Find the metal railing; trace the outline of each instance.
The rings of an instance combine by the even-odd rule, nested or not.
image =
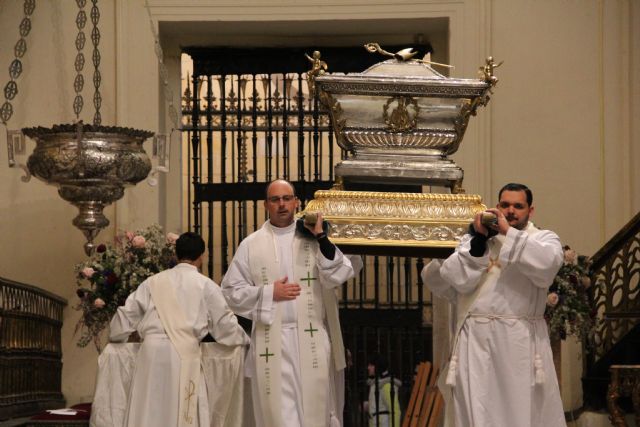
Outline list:
[[[0,278],[0,420],[32,414],[46,408],[64,406],[64,400],[61,390],[61,373],[62,365],[61,338],[62,316],[66,300],[36,287]]]

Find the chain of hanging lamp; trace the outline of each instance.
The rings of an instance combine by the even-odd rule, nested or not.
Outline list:
[[[76,27],[78,27],[78,34],[76,37],[76,60],[73,62],[76,70],[76,76],[73,82],[73,90],[77,93],[73,101],[73,111],[76,115],[76,120],[80,120],[80,114],[84,105],[84,102],[82,98],[82,89],[84,89],[84,78],[82,74],[82,71],[84,67],[84,53],[82,52],[86,39],[83,29],[87,22],[87,15],[84,10],[84,7],[87,2],[84,0],[76,0],[76,4],[78,5],[78,13],[76,16]]]
[[[30,32],[32,27],[31,22],[31,16],[35,9],[35,0],[25,0],[23,8],[24,16],[19,26],[19,30],[20,38],[14,46],[14,59],[11,63],[9,69],[10,81],[4,86],[4,96],[5,100],[0,109],[0,119],[5,126],[13,114],[13,106],[10,102],[14,99],[18,92],[17,80],[22,73],[23,67],[21,60],[27,51],[27,47],[26,38]]]
[[[13,114],[13,106],[11,102],[16,96],[18,92],[17,80],[22,73],[23,67],[21,60],[27,51],[26,38],[32,29],[31,18],[36,6],[35,0],[25,0],[23,8],[24,16],[19,27],[20,38],[14,47],[14,59],[11,63],[9,69],[10,81],[4,86],[4,95],[5,101],[0,108],[0,119],[5,126]],[[79,10],[76,16],[76,24],[78,31],[75,42],[75,46],[77,51],[74,63],[76,74],[73,86],[76,95],[73,104],[73,110],[78,121],[84,105],[82,93],[84,82],[83,72],[85,63],[85,58],[83,50],[87,40],[84,31],[87,21],[87,16],[85,10],[86,0],[75,0]],[[99,67],[101,60],[101,55],[99,49],[99,44],[101,36],[98,26],[100,14],[97,4],[99,0],[91,0],[92,4],[90,18],[93,25],[91,33],[91,40],[93,45],[92,60],[94,68],[93,80],[94,90],[93,103],[95,108],[94,125],[101,125],[101,115],[100,110],[102,102],[102,97],[100,92],[101,78]]]
[[[74,64],[76,73],[74,81],[74,90],[76,94],[73,104],[73,110],[78,121],[84,105],[84,101],[82,93],[85,84],[83,73],[85,62],[85,57],[83,52],[86,42],[86,36],[84,31],[87,21],[87,16],[85,10],[86,0],[75,0],[78,7],[78,12],[76,16],[76,24],[78,31],[75,42],[75,46],[77,51]],[[101,60],[101,55],[99,49],[99,44],[101,36],[98,27],[100,16],[100,12],[97,5],[98,0],[92,0],[92,5],[90,13],[90,19],[93,26],[91,32],[91,41],[93,46],[92,57],[92,62],[94,67],[93,80],[94,91],[93,102],[95,110],[93,124],[97,126],[101,124],[101,115],[100,110],[102,102],[102,97],[100,92],[101,78],[99,67]]]
[[[98,47],[101,37],[98,25],[100,18],[100,12],[97,5],[98,0],[92,0],[91,17],[91,21],[93,25],[91,36],[93,46],[92,59],[94,67],[93,79],[94,91],[93,102],[95,110],[94,118],[93,122],[95,126],[101,125],[101,115],[100,110],[102,102],[102,97],[100,92],[101,76],[99,69],[100,61],[101,63],[101,55]]]

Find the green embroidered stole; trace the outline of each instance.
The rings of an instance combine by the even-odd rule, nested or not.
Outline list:
[[[327,338],[323,323],[325,293],[320,283],[316,263],[317,242],[296,236],[293,242],[293,264],[294,278],[289,278],[289,282],[299,283],[301,287],[301,295],[296,299],[298,341],[299,345],[303,411],[304,411],[303,423],[305,427],[326,427],[328,396],[329,369],[324,344]],[[274,302],[275,306],[274,322],[269,326],[258,321],[254,323],[256,372],[260,403],[265,425],[274,426],[282,425],[281,418],[281,365],[282,361],[281,322],[282,316],[280,304]],[[273,233],[266,227],[261,229],[252,244],[250,255],[252,278],[256,285],[268,285],[281,278],[280,261],[274,252],[276,248]]]

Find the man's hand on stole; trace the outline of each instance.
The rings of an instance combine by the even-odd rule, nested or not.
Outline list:
[[[281,301],[294,300],[300,295],[301,289],[300,285],[296,283],[288,283],[288,278],[286,275],[284,278],[274,281],[273,301]]]

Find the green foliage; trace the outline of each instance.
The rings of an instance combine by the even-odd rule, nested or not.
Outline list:
[[[92,341],[100,352],[100,335],[116,312],[118,307],[124,304],[128,296],[147,278],[163,270],[171,268],[176,265],[174,245],[177,235],[170,233],[165,236],[160,226],[153,225],[135,232],[128,231],[119,233],[111,244],[101,244],[87,260],[76,265],[75,270],[78,288],[76,292],[81,301],[75,308],[82,311],[82,315],[76,327],[76,331],[82,331],[77,346],[84,347]]]
[[[588,289],[591,285],[591,280],[589,276],[589,259],[584,256],[578,256],[575,251],[565,245],[564,250],[564,262],[549,289],[545,314],[551,338],[565,339],[571,334],[589,345],[592,341],[595,328],[595,316],[589,301]]]

